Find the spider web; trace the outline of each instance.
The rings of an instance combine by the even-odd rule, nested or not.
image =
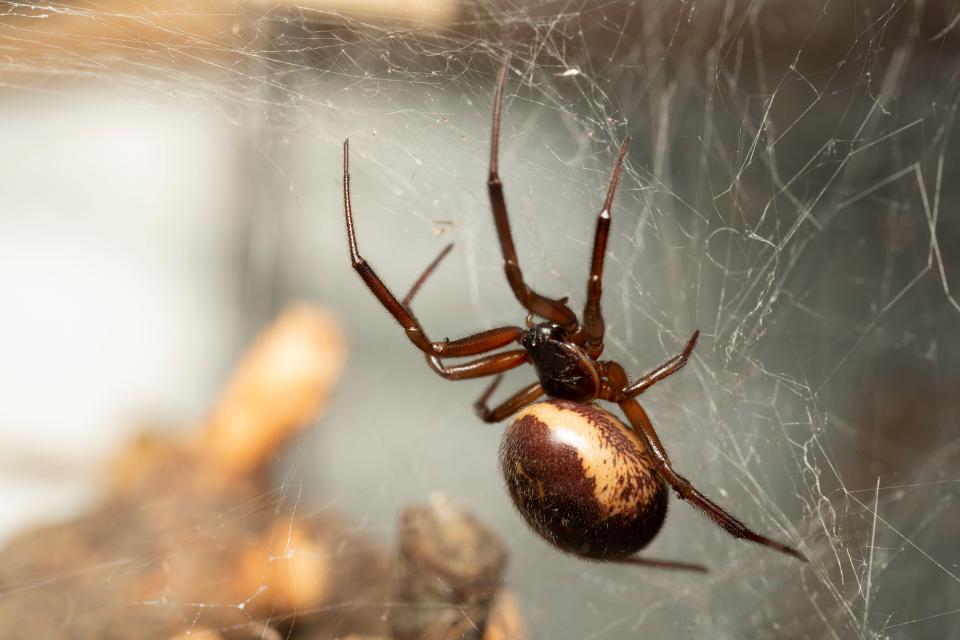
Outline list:
[[[225,258],[238,285],[232,299],[244,326],[254,326],[291,298],[308,297],[337,309],[349,326],[352,357],[336,403],[310,437],[296,447],[272,499],[335,506],[388,545],[398,510],[439,490],[466,503],[505,536],[512,554],[509,581],[535,638],[705,637],[960,638],[960,569],[958,555],[960,284],[954,123],[960,99],[956,5],[949,2],[475,2],[456,5],[432,4],[427,23],[377,17],[373,4],[341,12],[311,6],[177,4],[131,9],[122,5],[0,2],[0,80],[10,104],[108,103],[128,110],[187,113],[185,120],[218,128],[234,154],[230,198],[236,213]],[[348,268],[340,206],[340,144],[351,138],[354,205],[361,251],[399,296],[448,240],[457,246],[413,305],[434,339],[521,321],[523,314],[506,287],[484,187],[495,71],[505,53],[513,54],[505,102],[500,168],[526,281],[540,291],[582,306],[593,227],[618,144],[628,134],[633,140],[614,208],[603,300],[608,327],[606,354],[637,376],[680,350],[695,327],[703,334],[689,367],[642,398],[679,472],[758,531],[802,548],[809,566],[733,540],[677,500],[647,556],[704,562],[712,571],[705,578],[588,563],[558,554],[525,529],[501,488],[495,465],[499,428],[481,425],[470,409],[483,384],[437,380]],[[43,109],[11,155],[43,157]],[[520,387],[533,373],[525,368],[510,374],[500,390]],[[111,126],[88,107],[74,126]],[[192,396],[172,410],[188,417],[200,401]],[[69,169],[38,174],[54,185]]]

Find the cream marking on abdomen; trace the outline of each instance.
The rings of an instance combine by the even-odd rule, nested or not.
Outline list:
[[[572,447],[577,453],[585,477],[594,479],[594,497],[604,519],[620,514],[632,515],[648,503],[652,494],[658,490],[660,482],[655,473],[654,464],[640,438],[612,414],[596,406],[555,400],[534,404],[520,411],[514,418],[518,421],[529,415],[548,427],[554,441]]]

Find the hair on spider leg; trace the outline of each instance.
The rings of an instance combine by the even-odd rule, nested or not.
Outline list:
[[[509,55],[499,70],[493,106],[487,189],[506,279],[515,298],[527,312],[525,327],[507,326],[481,331],[456,340],[431,342],[410,308],[413,297],[451,249],[449,244],[427,267],[400,302],[358,252],[350,196],[348,145],[344,143],[344,209],[351,262],[361,279],[424,354],[430,368],[445,379],[456,380],[496,376],[473,405],[479,419],[490,424],[514,416],[502,437],[499,458],[501,472],[512,500],[528,525],[553,546],[584,559],[661,568],[704,571],[699,565],[636,556],[659,532],[665,521],[670,490],[730,535],[805,561],[805,556],[795,548],[758,534],[701,493],[675,469],[651,421],[636,397],[657,383],[680,371],[690,361],[700,333],[695,330],[680,354],[671,357],[629,385],[625,369],[613,360],[603,360],[605,324],[601,311],[602,278],[616,190],[629,146],[629,137],[620,146],[596,222],[582,322],[568,304],[568,297],[553,298],[534,291],[523,277],[512,235],[503,185],[499,173],[499,141],[504,89],[509,69]],[[501,382],[504,372],[531,363],[538,378],[491,408],[486,405]],[[618,405],[627,419],[627,424],[596,404],[600,400]],[[461,364],[447,365],[443,359],[479,356]]]

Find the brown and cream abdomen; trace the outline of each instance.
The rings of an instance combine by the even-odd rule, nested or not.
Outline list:
[[[656,473],[654,463],[640,438],[614,415],[595,405],[558,400],[551,400],[531,405],[520,411],[504,434],[500,450],[500,465],[509,492],[515,504],[530,526],[550,543],[565,551],[590,558],[609,560],[627,557],[647,545],[660,529],[666,516],[668,497],[666,484]]]

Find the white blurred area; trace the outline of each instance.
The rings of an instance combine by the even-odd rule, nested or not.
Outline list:
[[[161,100],[146,104],[121,93],[98,90],[63,95],[23,92],[4,95],[0,103],[0,281],[0,540],[32,523],[57,519],[82,509],[94,495],[102,461],[146,424],[183,424],[198,419],[209,404],[236,340],[237,288],[230,286],[229,255],[236,223],[236,131],[208,106]]]

